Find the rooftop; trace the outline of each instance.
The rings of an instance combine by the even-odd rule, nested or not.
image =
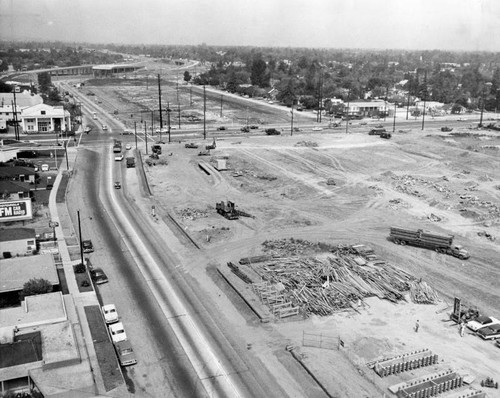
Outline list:
[[[0,242],[19,240],[30,239],[30,238],[35,239],[36,234],[35,229],[29,228],[0,228]]]
[[[27,281],[34,278],[42,278],[47,280],[53,285],[59,285],[59,279],[55,263],[51,254],[42,255],[19,257],[8,259],[4,259],[0,260],[0,293],[21,290]],[[0,327],[4,321],[3,312],[0,323]]]

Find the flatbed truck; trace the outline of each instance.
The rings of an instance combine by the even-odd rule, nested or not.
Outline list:
[[[464,260],[470,258],[470,253],[460,245],[453,244],[454,235],[437,234],[432,232],[421,229],[409,229],[397,227],[390,227],[390,237],[394,243],[402,245],[410,245],[434,250],[440,253],[448,254]]]

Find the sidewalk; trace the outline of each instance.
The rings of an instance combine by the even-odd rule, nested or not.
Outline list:
[[[68,171],[64,162],[62,162],[52,190],[49,199],[49,209],[52,221],[57,222],[55,229],[59,251],[62,261],[63,267],[67,282],[69,292],[76,309],[76,314],[82,335],[83,341],[79,337],[77,340],[80,346],[80,350],[83,360],[89,360],[92,374],[97,392],[104,394],[106,393],[103,380],[99,366],[84,308],[85,306],[94,305],[100,306],[95,291],[90,292],[80,293],[74,276],[73,265],[80,263],[80,260],[71,260],[65,238],[62,223],[63,219],[65,224],[70,220],[66,205],[66,203],[57,204],[56,201],[57,192],[62,179],[63,173]],[[70,169],[74,164],[76,158],[77,148],[71,146],[68,150],[68,157]],[[75,231],[71,226],[65,225],[65,230]],[[75,332],[79,331],[75,328]]]

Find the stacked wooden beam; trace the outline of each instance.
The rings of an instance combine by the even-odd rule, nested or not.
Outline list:
[[[378,266],[370,265],[360,266],[356,260],[358,254],[349,249],[345,248],[336,252],[325,259],[319,259],[315,257],[296,257],[275,259],[255,265],[262,278],[272,284],[281,283],[284,288],[283,294],[289,298],[293,304],[301,307],[307,314],[326,315],[349,308],[353,307],[353,304],[366,297],[374,296],[396,302],[404,299],[404,294],[409,291],[411,283],[416,280],[411,275],[390,265]]]
[[[410,297],[414,303],[425,304],[435,304],[440,301],[438,293],[433,289],[425,282],[421,281],[415,281],[410,284]]]

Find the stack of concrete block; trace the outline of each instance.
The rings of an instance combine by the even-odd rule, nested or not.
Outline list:
[[[430,350],[424,348],[424,350],[412,352],[395,357],[381,360],[376,362],[374,366],[375,372],[381,377],[390,376],[388,375],[396,374],[418,368],[433,365],[438,362],[438,355],[434,355]]]
[[[396,394],[398,398],[425,398],[435,396],[454,389],[462,387],[463,383],[463,379],[459,374],[452,370],[448,370],[448,371],[437,373],[416,379],[390,387],[389,390]]]

